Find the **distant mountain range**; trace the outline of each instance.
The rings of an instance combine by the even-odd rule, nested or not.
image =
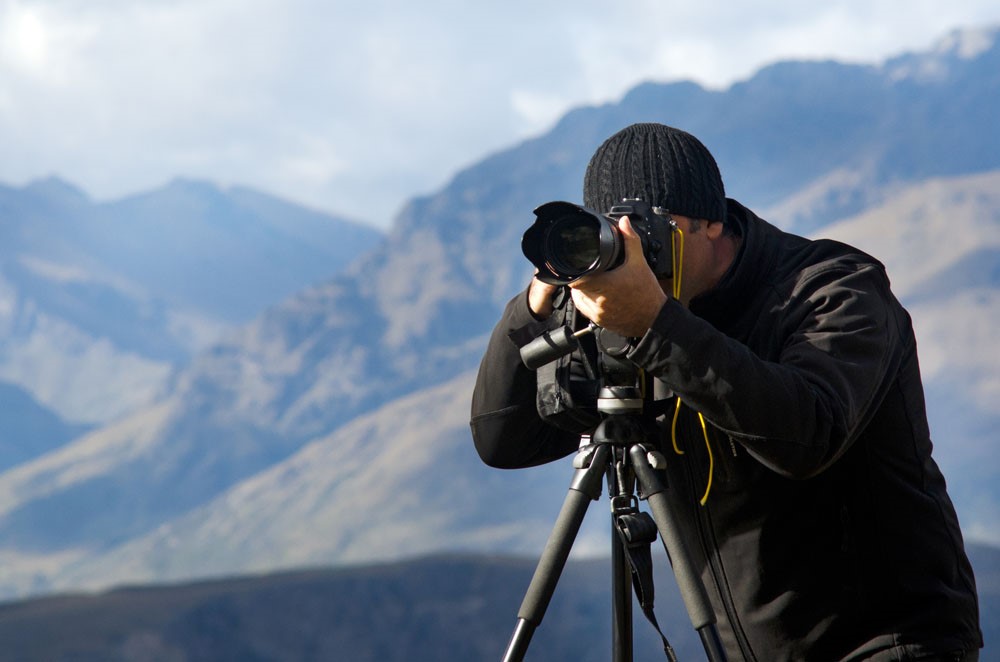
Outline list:
[[[358,662],[457,662],[500,659],[514,630],[518,609],[535,566],[532,560],[494,556],[442,555],[390,564],[370,564],[340,569],[305,569],[293,572],[154,587],[130,587],[96,595],[77,594],[42,598],[0,607],[0,639],[9,660],[90,662],[162,660],[193,662],[266,660],[270,662],[323,662],[331,659]],[[565,660],[599,662],[611,658],[611,589],[609,561],[603,560],[571,561],[561,577],[551,603],[528,648],[527,660]],[[664,554],[656,549],[653,562],[656,594],[655,614],[680,660],[705,660],[705,652],[684,608]],[[1000,550],[973,545],[968,550],[977,574],[986,642],[1000,641]],[[636,608],[632,635],[635,662],[661,661],[665,659],[658,637]],[[988,647],[981,658],[985,662],[998,659]]]
[[[20,228],[1,264],[0,294],[33,292],[39,329],[56,329],[40,340],[23,331],[29,307],[0,308],[0,374],[68,421],[101,423],[65,444],[54,442],[0,474],[0,594],[10,598],[57,591],[298,567],[395,559],[439,551],[537,554],[561,503],[571,472],[566,461],[515,473],[487,469],[474,454],[466,423],[472,376],[502,304],[525,285],[531,271],[518,246],[534,206],[551,199],[578,200],[586,160],[605,137],[632,121],[659,121],[689,129],[718,156],[729,193],[787,229],[849,240],[882,258],[918,329],[936,449],[969,536],[1000,544],[998,360],[994,345],[1000,309],[1000,29],[949,34],[936,49],[869,66],[822,62],[779,63],[724,91],[708,91],[692,83],[643,84],[616,103],[571,111],[548,133],[488,157],[460,173],[438,193],[410,201],[384,239],[359,232],[361,256],[340,270],[329,251],[357,230],[257,194],[180,181],[155,194],[98,207],[109,231],[90,225],[59,234],[78,217],[65,210],[96,207],[63,183],[44,183],[44,211],[24,218],[15,204],[33,190],[0,190],[0,228]],[[243,320],[256,305],[260,314],[200,349],[188,330]],[[119,407],[96,418],[71,417],[100,386]],[[606,523],[593,516],[578,545],[582,553],[606,551]],[[63,238],[37,253],[20,249],[43,231]],[[64,406],[45,378],[69,376]],[[83,282],[92,299],[56,284]],[[83,332],[101,320],[121,333]],[[156,259],[155,246],[168,246],[174,262]],[[100,366],[98,384],[83,379],[89,366]],[[202,287],[217,258],[222,276]],[[64,336],[81,349],[55,352]],[[143,319],[160,332],[142,337]]]
[[[159,190],[113,202],[97,203],[68,183],[52,177],[21,188],[0,187],[0,379],[20,386],[42,405],[67,423],[104,423],[151,402],[165,390],[170,373],[235,325],[247,322],[264,309],[303,288],[327,279],[377,243],[381,235],[372,228],[303,208],[245,188],[222,189],[205,181],[177,180]]]
[[[287,573],[159,587],[131,587],[100,595],[68,595],[43,598],[0,607],[0,640],[9,659],[30,661],[71,660],[78,662],[169,660],[179,662],[266,660],[270,662],[318,662],[337,659],[354,662],[456,662],[500,659],[516,623],[517,610],[535,564],[527,559],[446,555],[401,562],[331,570],[310,569]],[[564,573],[545,618],[529,648],[528,660],[569,660],[584,662],[607,660],[611,652],[610,572],[607,560],[573,561]],[[704,659],[704,653],[683,609],[662,551],[656,561],[657,615],[681,660]],[[652,629],[640,616],[633,628],[637,662],[665,659]]]

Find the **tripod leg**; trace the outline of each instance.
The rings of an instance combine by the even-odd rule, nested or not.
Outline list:
[[[609,448],[598,445],[590,459],[589,466],[578,468],[576,472],[561,510],[540,559],[518,613],[518,621],[502,662],[515,662],[523,659],[533,633],[542,620],[590,503],[600,497],[602,480],[608,459]]]
[[[677,528],[665,493],[666,487],[662,472],[653,469],[648,457],[648,450],[640,444],[633,445],[629,452],[636,478],[646,499],[671,562],[678,586],[693,626],[698,631],[710,662],[725,661],[726,657],[718,632],[715,615],[706,590],[695,567],[683,539],[676,534]]]
[[[628,464],[624,449],[614,448],[614,465],[609,472],[608,479],[611,508],[612,624],[612,662],[633,662],[633,594],[631,568],[625,545],[618,533],[618,517],[623,512],[634,512],[636,502],[634,496],[635,481]]]
[[[633,630],[632,607],[633,595],[630,566],[623,544],[619,539],[616,531],[612,531],[612,606],[613,610],[612,631],[612,662],[633,662]]]

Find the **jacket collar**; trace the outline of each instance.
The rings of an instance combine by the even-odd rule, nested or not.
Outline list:
[[[721,329],[730,321],[737,319],[760,288],[768,281],[768,277],[774,268],[778,248],[775,239],[782,231],[765,221],[735,200],[727,199],[728,217],[742,237],[741,246],[733,263],[714,288],[692,299],[690,306],[691,312]]]

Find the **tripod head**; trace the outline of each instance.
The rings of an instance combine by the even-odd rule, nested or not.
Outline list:
[[[657,438],[653,422],[642,420],[646,391],[643,374],[626,356],[631,347],[632,340],[591,323],[576,332],[571,325],[564,325],[544,332],[520,347],[521,362],[530,369],[536,370],[581,349],[580,339],[590,335],[594,337],[597,353],[596,366],[592,366],[586,372],[596,384],[584,391],[596,393],[596,408],[602,419],[592,435],[593,443],[609,443],[619,446],[627,446]]]

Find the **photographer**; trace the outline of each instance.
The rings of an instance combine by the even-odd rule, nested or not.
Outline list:
[[[716,163],[706,147],[689,133],[658,124],[636,124],[612,136],[594,153],[584,179],[584,205],[603,214],[624,199],[639,199],[665,211],[676,224],[683,252],[671,279],[656,279],[633,219],[622,218],[617,226],[626,248],[622,265],[572,281],[567,289],[537,279],[509,303],[489,342],[473,396],[471,431],[480,457],[493,467],[514,468],[538,465],[573,453],[593,422],[584,414],[541,418],[537,390],[555,388],[523,365],[513,335],[587,321],[567,312],[573,309],[601,327],[632,339],[627,358],[657,383],[665,405],[657,409],[671,503],[710,596],[727,652],[732,660],[977,660],[982,641],[973,573],[965,553],[959,523],[931,449],[913,331],[909,316],[892,294],[883,265],[851,246],[827,240],[810,241],[778,230],[726,195]],[[582,379],[585,347],[573,356],[568,374]],[[585,387],[573,397],[585,403]]]

